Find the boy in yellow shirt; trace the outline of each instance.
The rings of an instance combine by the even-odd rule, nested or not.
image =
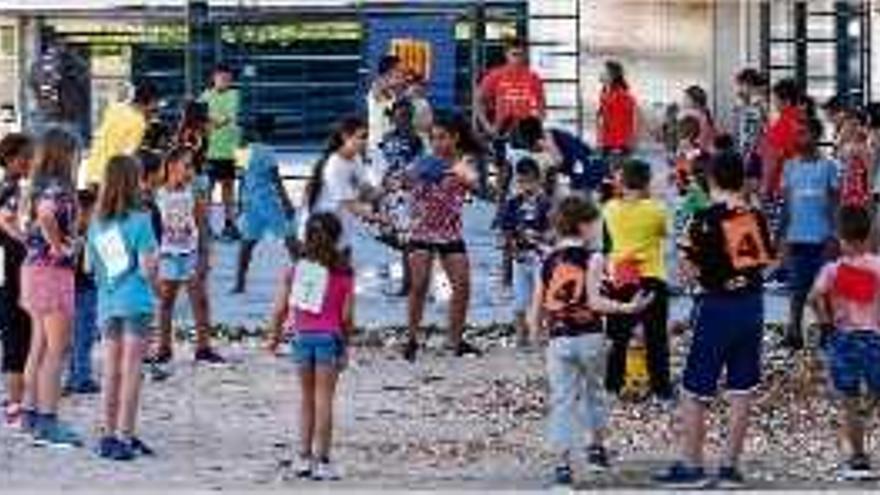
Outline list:
[[[629,279],[618,286],[630,285],[628,292],[641,290],[653,296],[650,304],[641,312],[633,317],[613,317],[608,319],[608,332],[612,342],[606,377],[606,386],[611,393],[619,393],[623,384],[626,365],[626,353],[635,328],[641,323],[646,351],[651,390],[654,396],[661,400],[670,400],[673,396],[669,366],[669,348],[667,330],[667,321],[669,310],[669,300],[664,253],[665,240],[667,235],[667,210],[662,202],[650,197],[651,169],[649,164],[638,160],[630,160],[624,164],[622,172],[623,193],[621,198],[610,200],[604,208],[603,214],[610,244],[609,256],[612,275]]]

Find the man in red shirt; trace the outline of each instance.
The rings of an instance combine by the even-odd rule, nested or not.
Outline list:
[[[805,112],[801,105],[802,101],[801,92],[793,80],[781,80],[773,87],[773,95],[778,111],[778,116],[768,126],[764,139],[762,151],[764,165],[763,186],[765,197],[776,198],[781,195],[781,182],[785,163],[796,155],[798,151],[798,140],[806,121]]]
[[[530,117],[537,117],[542,120],[545,118],[546,106],[543,83],[539,76],[529,68],[525,44],[520,40],[511,40],[506,46],[506,64],[491,69],[484,77],[477,91],[476,106],[476,115],[479,123],[493,141],[493,149],[495,156],[495,162],[501,176],[499,182],[501,189],[499,196],[503,200],[509,180],[509,167],[506,163],[506,147],[509,133],[514,130],[523,119]]]

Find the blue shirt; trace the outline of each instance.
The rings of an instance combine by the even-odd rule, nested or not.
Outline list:
[[[514,236],[515,247],[519,255],[537,251],[540,246],[540,241],[550,228],[549,215],[551,207],[550,201],[542,194],[529,197],[522,195],[517,195],[507,201],[504,206],[501,217],[501,227],[503,232]]]
[[[123,217],[110,220],[95,220],[89,228],[87,246],[87,257],[97,280],[98,288],[98,309],[99,319],[102,323],[113,317],[127,317],[150,314],[154,311],[154,297],[152,289],[142,268],[141,262],[144,257],[157,250],[157,244],[153,231],[150,214],[136,209]],[[124,246],[122,254],[118,249],[111,255],[115,241]]]
[[[839,188],[840,165],[835,161],[824,157],[811,160],[794,159],[785,164],[783,180],[783,186],[787,200],[789,222],[785,237],[787,243],[821,243],[833,235],[832,217],[835,197]]]
[[[283,202],[279,196],[276,185],[279,175],[279,167],[277,158],[271,147],[261,144],[252,144],[250,148],[247,168],[242,182],[241,191],[243,210],[265,211],[269,210],[274,213],[283,210]],[[279,221],[285,221],[282,216]]]

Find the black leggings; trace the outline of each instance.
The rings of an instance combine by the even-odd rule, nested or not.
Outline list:
[[[28,314],[17,305],[17,294],[13,294],[6,290],[0,289],[0,295],[2,299],[0,321],[0,334],[2,338],[2,373],[23,373],[29,352],[31,336],[31,320]]]
[[[608,317],[608,333],[612,343],[607,365],[606,386],[609,391],[616,394],[620,392],[624,382],[626,367],[626,355],[633,329],[638,323],[642,323],[651,390],[656,396],[666,397],[672,394],[670,371],[670,354],[667,327],[669,308],[669,299],[668,288],[665,282],[658,279],[646,278],[641,280],[641,289],[653,295],[654,299],[641,314],[633,316],[615,315]],[[614,294],[610,297],[617,299]]]

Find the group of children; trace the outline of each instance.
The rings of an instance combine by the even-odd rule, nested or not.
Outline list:
[[[542,153],[557,150],[561,139],[536,127],[529,151],[514,164],[516,180],[498,218],[506,254],[512,260],[517,340],[522,347],[545,342],[549,390],[548,439],[559,456],[554,480],[567,485],[574,477],[572,458],[584,430],[589,431],[588,464],[607,469],[608,395],[622,394],[633,346],[644,350],[650,393],[663,405],[679,401],[682,458],[656,477],[658,482],[682,487],[708,484],[703,452],[707,411],[723,376],[730,400],[728,442],[715,478],[722,486],[743,484],[740,462],[755,389],[760,382],[766,271],[785,264],[791,292],[792,322],[787,344],[802,346],[804,306],[813,306],[833,388],[840,396],[848,450],[847,473],[864,478],[870,471],[861,398],[863,380],[872,393],[880,392],[880,307],[880,258],[873,252],[871,195],[878,135],[876,116],[833,103],[825,106],[835,126],[835,161],[818,147],[824,132],[807,100],[784,81],[773,86],[780,117],[768,123],[763,76],[746,70],[738,78],[740,100],[731,138],[717,131],[702,88],[688,87],[669,151],[677,189],[676,224],[678,279],[693,295],[692,333],[678,398],[671,378],[668,322],[671,288],[666,263],[669,216],[665,200],[652,197],[652,165],[637,159],[619,157],[610,173],[611,193],[600,205],[586,192],[548,189]],[[3,368],[8,396],[3,415],[6,425],[32,434],[38,444],[78,447],[83,440],[58,414],[64,362],[71,347],[67,390],[75,393],[102,392],[102,434],[96,449],[102,457],[123,461],[154,453],[136,434],[143,362],[157,369],[173,358],[172,314],[178,291],[186,287],[196,322],[196,361],[223,362],[211,345],[207,279],[211,264],[207,181],[203,175],[205,110],[194,102],[186,107],[178,134],[169,149],[110,157],[99,187],[78,192],[73,181],[80,152],[75,138],[56,128],[37,138],[13,133],[0,140],[0,160],[5,170],[0,195]],[[280,180],[277,157],[266,143],[272,122],[260,120],[246,152],[239,270],[234,291],[243,291],[254,246],[269,232],[285,240],[294,265],[282,275],[267,333],[272,353],[288,336],[301,387],[300,446],[293,468],[298,477],[338,479],[330,458],[334,396],[354,328],[354,269],[361,223],[377,226],[404,255],[409,335],[402,349],[405,359],[415,361],[420,349],[420,327],[434,263],[439,260],[451,284],[450,345],[455,356],[481,353],[463,338],[470,293],[470,268],[462,221],[464,205],[480,180],[475,171],[484,151],[463,119],[437,112],[426,135],[413,126],[413,104],[403,97],[388,104],[389,126],[375,146],[385,165],[380,182],[370,182],[362,158],[368,151],[368,124],[354,117],[341,121],[309,178],[296,232],[293,207]],[[102,384],[93,381],[90,360],[96,321],[103,334]],[[152,352],[146,352],[154,325],[160,330]]]

